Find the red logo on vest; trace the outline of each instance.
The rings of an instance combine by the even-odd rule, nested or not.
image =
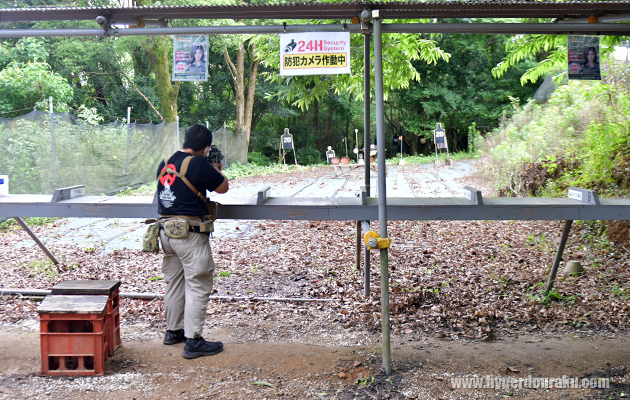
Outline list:
[[[171,186],[174,182],[176,178],[176,175],[167,173],[166,173],[160,178],[160,182],[165,186]],[[168,168],[174,171],[176,171],[176,167],[172,164],[168,164],[168,166],[163,168],[161,172],[164,172],[166,168]]]

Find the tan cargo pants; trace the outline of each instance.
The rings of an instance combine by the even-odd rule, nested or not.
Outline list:
[[[178,330],[184,328],[186,338],[192,338],[201,336],[206,316],[206,309],[212,289],[215,264],[213,260],[208,236],[203,234],[190,232],[187,237],[178,239],[168,238],[160,229],[160,238],[164,255],[162,269],[166,283],[165,302],[167,330]]]

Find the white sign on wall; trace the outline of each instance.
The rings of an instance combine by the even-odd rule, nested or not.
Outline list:
[[[280,76],[307,75],[342,74],[350,74],[350,32],[308,32],[301,33],[280,34]]]

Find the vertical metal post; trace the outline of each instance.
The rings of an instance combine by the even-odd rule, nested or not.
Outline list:
[[[370,197],[370,127],[371,123],[370,114],[370,107],[371,103],[370,92],[370,72],[371,68],[370,61],[370,34],[365,32],[364,37],[364,158],[365,164],[364,181],[367,192],[367,196]]]
[[[552,268],[549,279],[547,283],[544,295],[548,295],[552,288],[557,274],[558,269],[564,250],[568,237],[572,224],[573,220],[566,220],[565,224],[557,251]]]
[[[36,243],[46,254],[53,262],[54,264],[59,265],[59,261],[55,257],[39,239],[23,220],[19,217],[13,217],[16,221],[31,237]]]
[[[370,260],[370,249],[364,245],[364,295],[367,299],[370,295],[371,288],[370,287],[370,277],[371,273]]]
[[[357,164],[359,161],[359,157],[358,134],[358,129],[355,129],[355,142],[356,154]]]
[[[129,169],[130,147],[130,123],[131,107],[128,107],[127,112],[127,136],[126,167],[124,173],[125,173],[126,185],[130,184],[129,183]]]
[[[224,151],[225,163],[224,167],[226,168],[228,167],[227,146],[227,130],[224,123],[223,131],[224,137]]]
[[[386,190],[386,172],[384,122],[383,68],[382,57],[382,40],[381,23],[378,10],[373,10],[374,51],[375,87],[376,121],[378,172],[378,199],[379,233],[380,238],[387,238],[387,213]],[[383,364],[387,376],[391,373],[390,319],[389,306],[389,280],[388,257],[388,249],[383,247],[380,251],[381,287],[382,342]]]
[[[370,86],[370,73],[371,69],[370,56],[370,33],[364,33],[364,184],[368,199],[370,196],[370,135],[371,122],[370,109],[371,105]],[[370,285],[371,265],[370,252],[366,245],[364,247],[364,294],[366,298],[370,296]],[[357,149],[359,148],[357,138]]]
[[[180,149],[179,142],[179,128],[180,130],[179,123],[179,116],[176,116],[176,123],[175,138],[174,136],[175,141],[174,143],[175,147],[174,152],[178,151]]]
[[[362,245],[361,236],[361,230],[362,230],[360,221],[356,221],[356,252],[355,256],[356,266],[357,270],[360,270],[361,262],[361,249]]]
[[[50,124],[51,138],[52,168],[53,181],[52,184],[53,192],[56,187],[56,152],[55,147],[54,126],[53,103],[53,98],[51,95],[49,98],[49,116]]]

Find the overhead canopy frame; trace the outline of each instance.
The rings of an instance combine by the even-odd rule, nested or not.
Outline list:
[[[94,20],[99,16],[109,17],[115,23],[124,23],[141,18],[145,20],[208,19],[298,19],[314,19],[351,20],[359,15],[361,11],[379,9],[381,19],[403,19],[494,18],[554,18],[558,20],[630,14],[630,2],[612,1],[572,1],[568,2],[548,1],[456,1],[398,2],[392,3],[370,2],[322,3],[292,3],[197,6],[158,6],[121,8],[105,7],[49,7],[0,9],[0,23],[24,21],[79,20]]]

